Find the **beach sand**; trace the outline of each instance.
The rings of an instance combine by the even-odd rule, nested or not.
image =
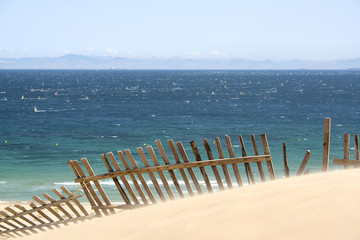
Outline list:
[[[128,210],[114,215],[85,222],[23,238],[44,240],[83,239],[91,240],[106,239],[277,239],[360,239],[360,230],[358,221],[360,217],[360,169],[348,170],[315,174],[287,179],[283,179],[203,196],[168,202],[132,210]]]

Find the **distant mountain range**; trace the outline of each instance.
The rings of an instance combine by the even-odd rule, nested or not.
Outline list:
[[[360,58],[350,59],[344,59],[328,61],[312,61],[298,60],[274,61],[270,60],[258,61],[254,61],[243,59],[195,59],[173,58],[125,58],[115,57],[87,56],[70,54],[65,56],[55,57],[35,57],[13,58],[0,58],[0,69],[247,69],[251,70],[258,69],[262,69],[266,70],[271,69],[338,69],[355,69],[360,70]]]

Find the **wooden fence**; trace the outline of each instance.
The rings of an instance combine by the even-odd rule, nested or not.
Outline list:
[[[351,166],[353,166],[356,168],[360,167],[359,154],[359,139],[358,135],[354,135],[354,152],[355,150],[354,158],[356,159],[350,159],[350,134],[346,133],[345,135],[344,133],[344,158],[342,159],[333,159],[333,163],[337,165],[344,165],[344,168],[347,169]]]
[[[82,196],[82,194],[74,195],[65,187],[61,187],[62,191],[64,192],[65,196],[59,190],[55,189],[52,191],[60,198],[57,201],[48,194],[43,194],[45,201],[37,196],[33,197],[34,202],[30,203],[31,209],[27,209],[23,206],[17,205],[7,207],[4,211],[0,211],[0,237],[3,238],[24,236],[36,233],[39,231],[44,231],[62,226],[92,218],[95,215],[90,215],[80,203],[77,199]]]
[[[155,141],[157,150],[150,146],[146,147],[147,155],[142,147],[137,148],[137,154],[132,154],[129,149],[117,152],[121,165],[112,152],[100,155],[108,171],[103,174],[96,175],[86,158],[81,159],[83,168],[77,160],[72,160],[68,162],[76,177],[75,181],[80,184],[92,207],[98,216],[113,214],[116,208],[130,208],[180,198],[229,189],[243,186],[243,178],[245,174],[249,184],[254,184],[256,180],[266,181],[266,177],[271,180],[276,179],[266,135],[262,133],[261,140],[264,154],[260,155],[258,149],[255,136],[251,134],[251,142],[253,147],[254,155],[248,156],[242,136],[238,137],[241,148],[241,157],[236,157],[230,137],[225,136],[226,147],[228,154],[225,154],[218,136],[212,144],[216,146],[218,158],[215,158],[209,143],[206,139],[202,141],[207,158],[203,159],[197,145],[194,141],[190,142],[190,146],[196,161],[191,161],[181,141],[175,144],[172,139],[167,141],[172,155],[167,154],[160,140]],[[112,179],[122,198],[116,202],[124,202],[117,205],[112,203],[102,187],[101,180]],[[262,162],[266,163],[268,174],[264,172]],[[255,165],[259,174],[257,175],[251,165]],[[159,163],[159,154],[165,165]],[[244,165],[244,169],[239,169],[240,164]],[[150,157],[152,164],[148,163]],[[140,168],[137,163],[141,164]]]

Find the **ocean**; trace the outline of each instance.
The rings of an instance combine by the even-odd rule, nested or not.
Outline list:
[[[360,112],[360,71],[312,71],[304,70],[282,71],[227,71],[207,70],[201,71],[139,70],[0,70],[0,201],[21,200],[31,200],[31,196],[51,192],[51,189],[65,185],[74,192],[78,187],[74,182],[75,176],[66,161],[71,160],[79,160],[84,157],[88,159],[96,173],[104,173],[106,169],[99,154],[129,149],[136,154],[136,147],[142,146],[155,145],[154,140],[159,139],[165,144],[168,139],[181,142],[190,149],[189,141],[195,140],[199,146],[205,137],[212,145],[215,137],[220,137],[223,143],[225,134],[231,136],[236,154],[241,156],[241,149],[237,136],[242,134],[249,154],[252,153],[250,135],[266,133],[268,140],[277,178],[284,177],[282,142],[286,143],[291,175],[294,176],[307,150],[312,152],[308,165],[311,173],[321,172],[324,118],[328,117],[332,118],[330,154],[330,170],[342,169],[331,164],[333,158],[343,158],[343,133],[359,134]],[[105,185],[107,192],[113,190],[116,195],[115,185],[110,181]],[[353,135],[351,141],[351,158],[354,158]],[[194,159],[189,149],[188,155]],[[207,154],[202,153],[203,159]]]

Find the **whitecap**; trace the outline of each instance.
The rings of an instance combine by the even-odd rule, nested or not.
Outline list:
[[[73,182],[55,182],[52,184],[57,185],[62,185],[71,186],[69,185],[73,186],[76,186],[80,184]]]

